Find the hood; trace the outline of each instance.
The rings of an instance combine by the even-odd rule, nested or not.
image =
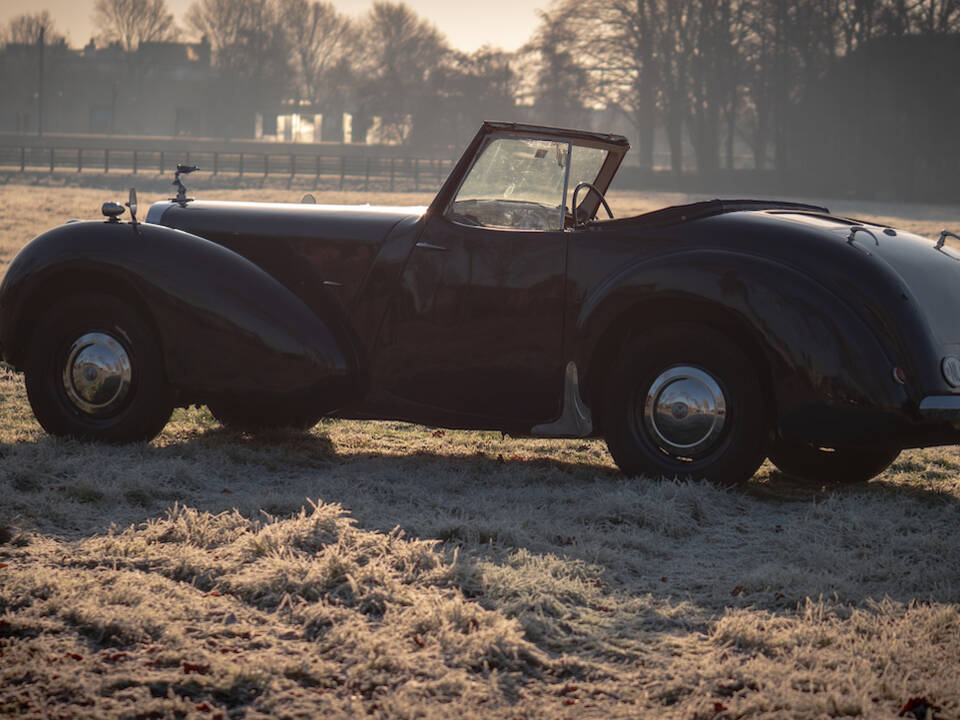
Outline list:
[[[148,213],[147,222],[182,230],[228,248],[246,258],[286,285],[312,307],[323,300],[322,287],[334,288],[336,300],[348,306],[356,296],[370,268],[389,234],[399,224],[414,224],[426,210],[421,207],[405,208],[389,207],[200,201],[181,205],[171,202],[154,204]]]
[[[164,225],[214,240],[214,236],[237,235],[268,238],[277,237],[360,242],[378,244],[397,223],[405,219],[421,217],[426,211],[425,207],[342,206],[289,203],[194,201],[182,206],[174,202],[159,202],[152,205],[146,218],[147,222]]]

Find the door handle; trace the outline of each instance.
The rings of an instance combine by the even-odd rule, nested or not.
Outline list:
[[[417,242],[416,247],[425,249],[436,250],[440,250],[442,251],[448,249],[444,246],[437,245],[426,242]]]

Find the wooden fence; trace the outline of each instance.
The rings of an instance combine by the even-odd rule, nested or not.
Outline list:
[[[197,165],[207,176],[315,178],[318,186],[406,191],[436,190],[454,166],[454,161],[434,158],[358,155],[335,155],[292,153],[151,150],[84,147],[0,145],[0,171],[15,172],[77,172],[136,174],[141,173],[159,174],[172,173],[178,163]]]

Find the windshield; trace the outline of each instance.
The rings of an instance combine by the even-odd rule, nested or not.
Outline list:
[[[569,145],[565,142],[519,138],[497,138],[490,141],[472,167],[457,195],[451,208],[453,219],[493,227],[536,230],[558,229],[562,227],[564,190]]]
[[[566,141],[527,138],[501,137],[489,141],[471,168],[447,214],[453,221],[490,227],[529,230],[561,230],[564,226],[568,210],[569,194],[580,181],[594,182],[609,153],[606,149],[573,145]],[[586,192],[579,197],[586,199]]]
[[[601,169],[609,153],[606,149],[581,146],[574,146],[572,150],[572,157],[569,184],[570,192],[581,182],[595,183]]]
[[[573,146],[569,181],[568,198],[569,203],[574,202],[573,193],[578,184],[582,182],[594,184],[609,152],[605,149],[581,146]],[[579,207],[583,207],[588,200],[592,200],[594,208],[598,199],[596,194],[591,192],[587,189],[582,189],[576,198]]]

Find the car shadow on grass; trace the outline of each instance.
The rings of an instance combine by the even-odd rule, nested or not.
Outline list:
[[[449,449],[427,428],[410,429],[408,444],[381,453],[364,448],[364,439],[318,430],[308,433],[280,431],[255,436],[214,428],[153,444],[114,447],[39,437],[36,441],[0,444],[4,472],[0,482],[5,508],[0,526],[12,525],[73,541],[162,517],[176,504],[215,514],[236,509],[248,517],[289,517],[310,501],[342,506],[363,529],[386,533],[398,528],[411,537],[437,540],[458,560],[458,585],[471,596],[514,615],[569,592],[580,614],[592,607],[633,607],[630,600],[650,596],[652,618],[662,625],[678,604],[692,603],[704,618],[733,605],[791,612],[808,597],[832,597],[855,604],[873,598],[948,600],[960,582],[960,572],[940,560],[960,543],[960,499],[949,488],[925,486],[920,475],[934,465],[916,452],[872,483],[834,488],[798,483],[766,465],[745,488],[727,490],[700,481],[624,478],[604,459],[595,459],[596,444],[575,442],[559,446],[473,434],[479,449],[454,438]],[[389,435],[395,428],[382,425],[377,432]],[[690,613],[674,622],[689,622]]]

